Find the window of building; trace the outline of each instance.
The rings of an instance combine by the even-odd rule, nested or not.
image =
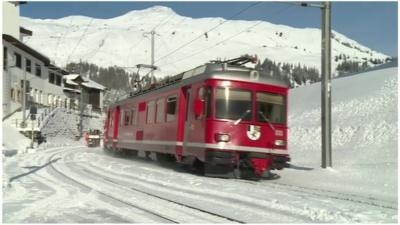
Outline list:
[[[7,47],[4,46],[3,49],[3,69],[6,70],[7,70],[7,69],[8,63],[7,65],[8,60]]]
[[[39,64],[35,64],[35,75],[41,77],[41,66]]]
[[[147,124],[151,124],[154,123],[155,115],[155,103],[154,101],[150,101],[148,104],[147,109]]]
[[[136,108],[135,107],[131,109],[131,119],[130,124],[132,125],[136,124]]]
[[[54,84],[55,80],[55,74],[51,72],[49,74],[49,83],[50,83]]]
[[[176,96],[172,96],[167,98],[167,122],[172,121],[174,121],[176,116],[176,112],[177,98]]]
[[[16,67],[21,68],[22,68],[21,55],[15,52],[14,55],[15,55],[15,59]]]
[[[31,72],[31,60],[27,59],[25,59],[25,64],[26,70],[27,72]]]
[[[56,85],[61,86],[61,76],[57,75],[56,78]]]
[[[164,98],[162,98],[157,101],[157,115],[156,122],[158,123],[160,123],[164,122],[165,118],[164,113],[165,112],[164,107]]]

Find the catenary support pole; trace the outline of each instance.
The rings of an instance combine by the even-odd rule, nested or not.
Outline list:
[[[332,155],[331,120],[331,79],[331,2],[324,2],[322,9],[322,52],[321,71],[322,75],[321,90],[321,116],[322,144],[322,168],[332,167]]]

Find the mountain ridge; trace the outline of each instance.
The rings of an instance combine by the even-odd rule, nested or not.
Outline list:
[[[156,26],[155,49],[155,56],[156,64],[161,69],[154,74],[158,77],[179,73],[217,58],[233,58],[246,54],[257,54],[262,61],[266,58],[275,62],[299,64],[320,69],[320,29],[314,28],[296,28],[285,25],[275,24],[265,21],[226,20],[220,17],[196,18],[181,16],[171,9],[163,6],[155,6],[142,10],[134,10],[119,16],[108,19],[100,19],[83,16],[72,16],[56,19],[33,19],[22,17],[21,24],[34,32],[33,36],[26,39],[26,44],[38,49],[55,61],[58,66],[65,66],[69,62],[85,61],[102,66],[108,66],[133,67],[137,64],[144,63],[150,64],[150,37],[149,32]],[[360,63],[367,62],[377,59],[383,61],[391,57],[373,50],[335,31],[332,31],[332,67],[333,73],[338,64],[346,60],[352,60]],[[345,55],[344,59],[336,59],[340,55]],[[180,48],[184,43],[190,43],[185,46]],[[214,27],[218,27],[210,31]]]

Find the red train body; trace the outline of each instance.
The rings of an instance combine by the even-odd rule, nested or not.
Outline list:
[[[163,85],[147,90],[142,91],[109,107],[105,124],[104,139],[104,147],[109,150],[119,151],[124,150],[154,152],[159,156],[173,156],[179,162],[195,165],[204,169],[206,174],[214,176],[239,173],[242,178],[250,174],[259,177],[265,172],[274,169],[281,169],[287,166],[290,159],[287,150],[287,105],[288,87],[285,82],[272,78],[263,71],[259,71],[242,66],[216,62],[206,64],[173,77]]]

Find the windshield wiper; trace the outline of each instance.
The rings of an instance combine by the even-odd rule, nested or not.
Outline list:
[[[258,110],[259,113],[268,124],[269,125],[271,129],[275,131],[275,128],[272,124],[267,118],[264,114],[263,112],[259,111]]]
[[[243,114],[239,119],[234,122],[234,126],[235,125],[239,124],[244,117],[248,115],[247,114],[251,112],[251,111],[249,108],[248,111],[247,109],[245,113],[243,113]]]

